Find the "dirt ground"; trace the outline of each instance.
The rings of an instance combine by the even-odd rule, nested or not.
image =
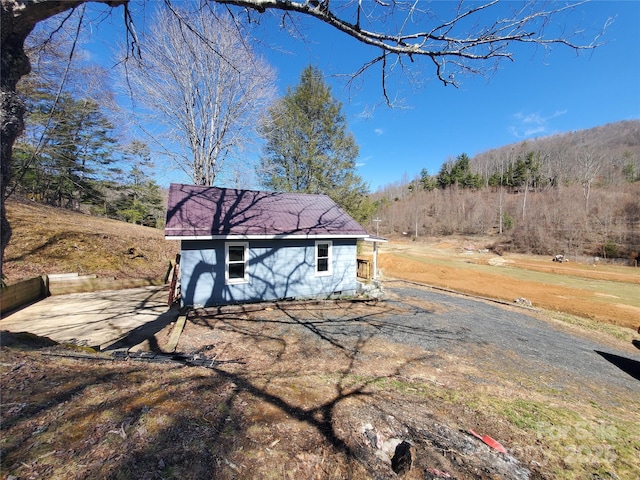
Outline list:
[[[201,358],[201,367],[188,367],[166,354],[166,364],[135,360],[119,361],[82,349],[54,346],[40,338],[1,335],[0,370],[3,388],[1,478],[228,479],[245,478],[276,479],[437,479],[634,478],[639,471],[638,398],[631,391],[602,389],[608,403],[581,394],[580,385],[552,388],[538,372],[508,366],[482,347],[464,350],[428,350],[414,345],[389,341],[377,334],[390,316],[409,316],[445,308],[434,304],[390,297],[387,301],[333,301],[273,303],[191,311],[176,350]],[[508,452],[499,453],[469,433],[471,429],[499,441]],[[157,345],[166,345],[173,329],[170,325],[155,336]]]
[[[436,239],[417,242],[395,241],[382,245],[378,264],[384,277],[400,278],[490,298],[511,302],[518,298],[525,298],[535,307],[551,311],[556,311],[626,327],[636,330],[640,325],[640,268],[599,264],[562,263],[552,262],[551,258],[511,254],[500,256],[483,249],[491,242],[487,239],[473,239],[451,238],[444,241]]]
[[[3,271],[8,284],[46,274],[68,273],[93,274],[98,276],[122,279],[163,279],[167,272],[169,263],[179,251],[179,242],[169,242],[164,239],[163,230],[137,225],[48,206],[12,197],[7,203],[7,215],[13,231],[11,240],[5,252]]]

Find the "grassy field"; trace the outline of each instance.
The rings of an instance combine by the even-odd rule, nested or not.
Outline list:
[[[640,327],[640,268],[600,264],[594,265],[552,262],[550,258],[520,255],[509,255],[499,256],[490,252],[481,252],[477,249],[465,250],[464,245],[468,245],[471,240],[450,238],[445,242],[440,239],[433,239],[429,242],[392,242],[382,246],[379,263],[383,275],[443,287],[470,294],[512,302],[517,298],[524,298],[530,301],[534,307],[552,312],[559,312],[634,329]]]

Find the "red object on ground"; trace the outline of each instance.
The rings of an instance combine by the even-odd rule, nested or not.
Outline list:
[[[486,435],[481,435],[475,432],[474,430],[470,429],[469,432],[476,437],[492,448],[502,453],[507,453],[506,449],[498,442],[490,436]]]

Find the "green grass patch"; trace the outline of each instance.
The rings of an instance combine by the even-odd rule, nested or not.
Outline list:
[[[640,460],[637,455],[640,450],[640,438],[635,421],[620,417],[603,409],[592,401],[587,405],[561,406],[551,405],[544,402],[520,398],[506,401],[494,400],[494,407],[499,414],[514,426],[527,432],[526,437],[533,439],[531,443],[540,446],[540,454],[550,462],[561,465],[554,472],[555,478],[590,478],[594,475],[608,475],[613,472],[620,478],[634,478],[640,468]]]
[[[542,434],[547,427],[551,425],[562,424],[570,424],[579,420],[579,416],[572,411],[566,409],[551,407],[543,403],[522,399],[516,399],[505,403],[501,410],[504,417],[512,424],[520,428]]]
[[[562,312],[547,311],[548,315],[554,319],[567,324],[577,326],[592,331],[604,334],[613,338],[627,342],[631,342],[635,337],[633,330],[615,325],[581,317],[576,316]]]
[[[566,399],[558,396],[558,392],[544,391],[531,386],[536,395],[536,400],[528,398],[507,398],[494,395],[480,389],[469,388],[461,389],[434,386],[428,383],[407,380],[395,377],[381,377],[373,379],[362,376],[352,376],[353,383],[366,383],[371,388],[381,391],[394,392],[402,395],[425,398],[442,404],[468,408],[493,418],[501,418],[512,426],[524,444],[511,446],[516,456],[520,450],[532,453],[554,472],[555,479],[590,478],[594,475],[608,476],[612,473],[621,478],[634,478],[640,470],[640,432],[637,428],[637,416],[629,415],[623,410],[603,407],[593,400],[586,400],[584,404],[566,403]]]

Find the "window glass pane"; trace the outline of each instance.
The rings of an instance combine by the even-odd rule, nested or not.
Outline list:
[[[319,272],[324,272],[328,271],[328,259],[326,258],[320,258],[318,259],[317,270]]]
[[[233,263],[235,264],[230,264],[228,269],[229,273],[229,278],[232,279],[240,279],[244,278],[244,273],[245,267],[244,263]]]
[[[240,261],[240,262],[244,261],[244,247],[242,246],[230,246],[228,247],[229,255],[229,262],[236,262]]]
[[[328,256],[329,248],[328,244],[318,244],[317,249],[318,247],[318,257],[321,258],[327,258]]]

